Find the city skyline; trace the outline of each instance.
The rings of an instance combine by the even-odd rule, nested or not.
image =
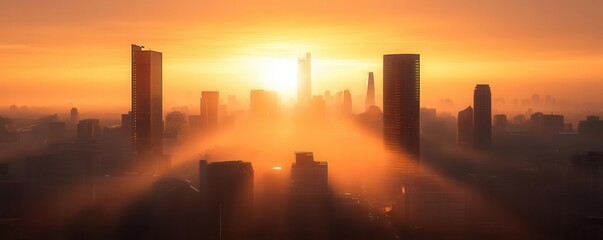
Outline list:
[[[599,93],[603,86],[603,48],[600,44],[603,2],[551,0],[490,2],[473,0],[447,1],[290,1],[262,0],[251,2],[138,1],[128,2],[66,0],[50,3],[39,0],[0,1],[0,30],[10,30],[6,38],[0,39],[0,89],[4,90],[0,98],[0,239],[221,239],[229,240],[384,239],[601,239],[603,235],[603,102]]]
[[[541,95],[552,95],[568,101],[581,102],[597,101],[595,89],[601,87],[601,49],[595,42],[603,33],[594,23],[602,21],[596,11],[601,3],[557,1],[549,2],[550,7],[542,10],[537,3],[521,3],[513,1],[498,4],[467,1],[455,4],[442,1],[408,4],[404,6],[406,16],[397,14],[402,3],[384,1],[380,4],[365,4],[355,0],[333,17],[318,8],[319,2],[309,2],[304,7],[296,3],[280,3],[276,5],[293,13],[278,24],[269,20],[282,15],[270,10],[270,1],[258,5],[254,14],[242,8],[230,8],[221,3],[208,3],[222,10],[222,14],[195,14],[207,10],[203,7],[183,9],[187,4],[172,6],[160,3],[144,5],[150,15],[124,13],[133,3],[123,3],[113,7],[102,7],[102,3],[81,4],[69,2],[70,7],[41,3],[48,11],[29,9],[28,14],[15,14],[26,6],[26,2],[6,3],[0,16],[11,25],[0,25],[1,29],[11,33],[0,44],[0,53],[6,56],[1,63],[9,70],[1,72],[1,88],[8,91],[0,99],[8,105],[84,105],[101,107],[98,100],[105,100],[103,107],[128,108],[121,97],[105,99],[105,95],[115,91],[122,97],[126,92],[128,73],[121,47],[129,43],[143,43],[171,54],[164,56],[165,106],[176,106],[187,102],[186,95],[196,96],[199,92],[190,90],[208,88],[244,97],[248,89],[276,90],[287,99],[295,97],[296,59],[302,52],[313,52],[313,95],[331,89],[348,88],[355,96],[363,92],[365,72],[375,71],[377,95],[381,88],[380,55],[392,52],[422,52],[424,63],[424,105],[438,107],[441,99],[451,99],[457,108],[470,99],[467,88],[486,79],[509,101],[531,95],[537,89]],[[358,24],[358,30],[347,29],[342,22],[352,20],[351,16],[362,16],[373,20]],[[498,27],[496,33],[488,30],[479,19]],[[221,17],[242,15],[227,21],[210,21]],[[526,85],[519,92],[505,83]],[[506,19],[501,12],[515,12],[513,20]],[[104,33],[105,42],[94,41],[97,33]],[[70,21],[88,12],[86,21]],[[317,21],[326,23],[319,28],[312,28]],[[154,38],[159,31],[170,37]],[[173,19],[163,24],[157,23],[159,19]],[[81,88],[97,90],[84,94]],[[233,67],[241,70],[234,73],[226,69]],[[38,71],[25,71],[34,65]],[[453,89],[443,91],[441,84]],[[172,12],[164,9],[180,12],[176,18]],[[158,24],[155,31],[147,26]],[[48,96],[43,101],[35,95]],[[315,10],[299,12],[297,8]],[[552,15],[556,19],[554,23],[548,21]],[[222,79],[227,79],[228,87],[223,85]],[[324,37],[313,38],[313,32]],[[462,10],[472,5],[475,10]],[[453,22],[441,21],[453,17]],[[540,68],[550,69],[541,73]],[[456,12],[444,9],[460,9]],[[58,14],[62,12],[82,14]]]

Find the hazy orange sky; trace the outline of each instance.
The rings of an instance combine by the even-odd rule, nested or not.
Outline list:
[[[311,51],[313,58],[313,94],[321,94],[326,90],[337,91],[349,88],[354,96],[365,94],[366,72],[374,70],[379,100],[381,89],[382,55],[390,53],[421,53],[421,90],[423,106],[436,106],[441,99],[451,99],[458,106],[470,105],[475,83],[491,83],[494,98],[528,98],[532,93],[551,94],[558,98],[576,101],[599,101],[603,83],[603,0],[523,0],[489,1],[480,0],[364,1],[293,1],[273,0],[251,1],[169,1],[147,0],[116,1],[102,0],[0,0],[0,90],[0,105],[97,105],[130,108],[130,44],[135,43],[163,52],[164,110],[172,105],[196,104],[201,90],[220,90],[224,102],[227,94],[235,94],[243,101],[248,101],[250,88],[278,89],[284,102],[295,96],[296,60],[299,52]],[[364,103],[355,101],[357,107]]]

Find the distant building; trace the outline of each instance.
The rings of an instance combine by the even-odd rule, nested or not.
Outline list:
[[[163,129],[162,88],[162,53],[149,50],[141,50],[145,47],[131,45],[132,57],[132,113],[131,115],[132,147],[134,151],[142,155],[155,154],[163,154]]]
[[[370,107],[375,105],[375,96],[374,77],[373,72],[369,72],[368,74],[367,91],[365,103],[365,111],[369,109]]]
[[[518,115],[514,117],[513,118],[513,124],[517,127],[523,126],[525,123],[526,119],[525,115],[521,114]]]
[[[384,55],[383,62],[383,127],[384,144],[386,149],[391,155],[389,162],[389,168],[394,178],[401,177],[405,174],[412,174],[417,172],[420,153],[420,56],[417,54],[393,54],[391,55]]]
[[[325,119],[326,109],[326,105],[322,95],[314,95],[310,104],[310,117],[315,120],[320,121]]]
[[[565,128],[564,121],[564,115],[546,114],[542,116],[542,126],[545,133],[558,134],[556,133],[563,132]]]
[[[70,111],[70,121],[74,123],[75,124],[77,124],[79,121],[79,114],[78,109],[74,107]]]
[[[545,134],[556,134],[564,131],[565,127],[564,122],[564,116],[562,115],[549,114],[545,114],[538,112],[531,115],[531,119],[530,119],[532,130],[538,133]]]
[[[77,138],[81,140],[85,140],[100,139],[101,131],[100,119],[84,119],[79,121],[77,125]]]
[[[578,125],[578,131],[583,135],[589,137],[603,137],[603,120],[601,120],[598,116],[594,116],[590,115],[592,116],[587,116],[587,117],[586,121],[580,121]]]
[[[496,114],[498,115],[494,115],[494,125],[493,127],[495,131],[503,131],[506,129],[507,129],[508,124],[507,120],[507,116],[503,114]]]
[[[343,114],[347,115],[351,115],[353,113],[352,109],[353,111],[352,99],[350,91],[346,89],[343,93],[343,101],[342,110]]]
[[[273,91],[257,90],[251,90],[250,97],[250,112],[253,118],[257,120],[267,120],[271,119],[273,120],[277,117],[278,113],[278,97],[277,93]]]
[[[296,162],[292,164],[291,173],[291,193],[297,195],[308,195],[325,194],[328,190],[328,166],[326,162],[320,162],[314,161],[313,152],[295,152]]]
[[[489,149],[492,144],[492,122],[491,99],[491,93],[489,85],[485,84],[478,84],[474,91],[474,122],[473,120],[474,128],[474,145],[479,149]]]
[[[438,134],[437,132],[441,130],[435,126],[438,125],[437,113],[437,109],[433,108],[428,108],[422,107],[420,110],[420,135],[423,136],[427,136],[424,134],[429,133],[433,133]]]
[[[67,135],[71,138],[75,138],[77,133],[77,124],[79,121],[79,113],[77,108],[73,107],[70,111],[70,117],[66,125],[66,127]]]
[[[306,53],[305,57],[298,58],[298,63],[297,94],[297,101],[298,105],[302,106],[306,106],[310,101],[312,96],[311,79],[311,53]]]
[[[202,96],[200,102],[200,106],[201,126],[204,131],[211,131],[216,130],[218,126],[219,106],[219,92],[215,91],[203,91]]]
[[[168,138],[179,140],[182,137],[186,130],[187,124],[187,118],[185,114],[181,112],[177,111],[174,111],[167,114],[165,120],[166,124],[165,129],[165,136]]]
[[[473,130],[473,107],[469,106],[463,110],[458,113],[457,136],[457,143],[463,145],[473,145],[473,139],[474,135]]]
[[[236,95],[228,95],[228,109],[231,109],[229,110],[234,111],[239,110],[239,103],[237,99]]]

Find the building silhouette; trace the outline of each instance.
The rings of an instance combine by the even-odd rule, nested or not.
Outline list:
[[[165,137],[173,139],[178,140],[182,138],[183,137],[187,127],[187,116],[183,113],[179,111],[174,111],[172,112],[171,112],[166,115],[165,126]]]
[[[250,112],[253,118],[257,120],[267,120],[276,118],[278,110],[278,97],[277,93],[273,91],[257,90],[251,90],[250,95]]]
[[[101,131],[100,119],[84,119],[79,121],[77,125],[77,138],[81,140],[89,140],[100,139]]]
[[[313,152],[295,152],[296,162],[292,164],[291,171],[291,193],[295,195],[315,195],[326,194],[328,190],[328,164],[325,162],[314,161]]]
[[[564,116],[562,115],[548,114],[544,114],[540,112],[536,112],[530,116],[530,122],[532,131],[539,134],[543,134],[547,135],[556,134],[564,131],[565,127],[564,122]]]
[[[309,119],[317,121],[321,121],[325,119],[326,113],[326,104],[324,99],[322,95],[314,95],[310,103],[309,110]]]
[[[383,112],[384,126],[383,130],[384,144],[387,151],[392,154],[388,165],[392,174],[396,177],[400,177],[404,174],[410,174],[418,172],[418,163],[420,152],[420,55],[416,54],[394,54],[390,55],[384,55],[383,66]]]
[[[132,132],[131,128],[132,126],[131,119],[132,113],[130,110],[128,113],[124,114],[121,115],[121,125],[122,137],[123,139],[127,139],[127,141],[125,141],[125,145],[126,149],[132,149],[131,142],[132,137]]]
[[[216,129],[218,125],[219,99],[219,92],[215,91],[202,91],[202,96],[200,100],[200,105],[201,125],[202,131],[212,131]]]
[[[141,155],[156,154],[162,154],[163,150],[162,139],[163,132],[162,109],[162,53],[149,50],[143,50],[143,46],[131,45],[132,63],[132,96],[131,127],[132,147],[134,151]]]
[[[342,112],[346,115],[350,115],[353,113],[352,109],[353,111],[352,99],[350,91],[346,89],[345,91],[344,89],[343,95]]]
[[[564,117],[563,115],[551,114],[543,114],[542,117],[542,128],[544,132],[545,133],[552,134],[556,134],[560,132],[563,132],[565,128],[564,121]]]
[[[297,102],[300,106],[304,107],[308,105],[311,100],[312,96],[311,83],[311,53],[306,53],[305,57],[298,58],[298,75],[297,92],[298,90],[297,97]]]
[[[373,72],[369,72],[368,75],[367,91],[365,103],[365,111],[369,109],[370,107],[375,105],[375,96],[374,81],[374,77]]]
[[[458,114],[457,137],[457,143],[463,145],[472,145],[474,136],[473,131],[473,109],[470,105],[467,108],[459,112]]]
[[[490,149],[492,142],[492,124],[491,101],[491,93],[489,85],[485,84],[478,84],[474,91],[474,122],[473,120],[474,128],[474,145],[479,149]]]
[[[507,116],[504,114],[496,114],[498,115],[494,115],[493,124],[493,126],[494,130],[500,132],[506,130],[508,123]]]
[[[225,239],[241,239],[253,218],[254,194],[254,171],[250,162],[235,161],[213,162],[209,163],[205,160],[199,161],[199,191],[201,195],[207,202],[208,206],[213,214],[218,227],[218,235]]]
[[[599,138],[603,137],[603,120],[601,120],[599,116],[590,115],[589,117],[588,115],[586,121],[580,121],[578,125],[578,131],[583,135],[587,137],[599,137]]]
[[[71,138],[75,138],[77,133],[77,125],[79,121],[79,114],[78,109],[74,107],[75,108],[71,108],[70,113],[70,117],[66,127],[67,135]]]

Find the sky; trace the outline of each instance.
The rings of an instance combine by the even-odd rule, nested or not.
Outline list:
[[[303,1],[264,0],[254,1],[195,1],[191,0],[171,1],[147,0],[116,1],[110,0],[18,0],[0,0],[0,107],[12,105],[79,105],[113,107],[126,110],[130,107],[130,44],[135,43],[163,53],[164,110],[171,106],[195,104],[203,90],[219,90],[224,103],[230,93],[247,103],[250,89],[278,90],[283,103],[296,96],[296,58],[305,52],[312,52],[313,94],[323,94],[327,89],[334,93],[348,88],[356,99],[365,94],[367,72],[375,71],[377,98],[381,97],[382,55],[396,53],[421,53],[421,105],[427,107],[440,107],[443,102],[461,110],[470,104],[475,83],[491,84],[493,98],[528,98],[535,93],[578,102],[597,102],[603,85],[603,0],[514,0],[500,1],[478,0],[441,0]],[[362,108],[363,102],[355,101],[356,108]]]

